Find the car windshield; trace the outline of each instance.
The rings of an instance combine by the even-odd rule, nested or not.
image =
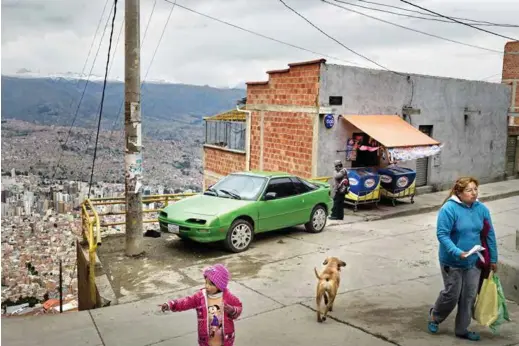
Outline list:
[[[262,191],[267,180],[266,178],[262,177],[241,174],[232,174],[224,178],[208,189],[217,193],[219,197],[233,198],[245,200],[256,200]]]

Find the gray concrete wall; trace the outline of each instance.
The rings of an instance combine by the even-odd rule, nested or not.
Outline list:
[[[318,149],[318,176],[331,174],[334,159],[345,159],[345,153],[337,153],[336,150],[345,150],[346,139],[351,135],[351,129],[346,126],[344,120],[338,119],[338,115],[365,114],[395,114],[402,115],[402,107],[410,105],[421,110],[421,114],[411,115],[411,124],[417,128],[421,125],[433,125],[433,138],[445,144],[442,152],[437,159],[430,159],[428,183],[438,189],[450,187],[455,179],[462,175],[473,175],[485,182],[499,180],[504,177],[507,128],[507,111],[510,103],[511,91],[507,86],[501,84],[417,75],[411,75],[409,79],[404,76],[390,72],[338,65],[326,65],[321,70],[319,101],[321,107],[328,107],[329,96],[343,96],[342,106],[331,106],[336,119],[336,125],[331,129],[326,129],[321,115]],[[464,116],[466,107],[477,112],[470,113],[466,122]],[[415,161],[404,164],[408,167],[415,168]]]

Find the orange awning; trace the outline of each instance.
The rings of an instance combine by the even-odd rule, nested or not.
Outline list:
[[[439,145],[441,144],[432,138],[423,133],[401,118],[396,115],[348,115],[342,117],[351,124],[371,137],[387,148],[409,147]]]

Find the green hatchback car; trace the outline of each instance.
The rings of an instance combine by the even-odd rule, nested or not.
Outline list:
[[[263,172],[241,172],[231,174],[223,178],[201,194],[183,199],[168,206],[161,211],[158,218],[161,232],[177,234],[182,239],[189,239],[204,243],[223,241],[229,251],[237,253],[247,250],[256,234],[303,224],[308,232],[317,233],[324,229],[332,204],[329,184],[317,181],[310,181],[285,173]]]

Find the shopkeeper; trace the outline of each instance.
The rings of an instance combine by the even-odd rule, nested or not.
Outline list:
[[[346,168],[344,168],[341,160],[335,160],[334,164],[335,168],[334,179],[334,188],[333,205],[330,217],[328,218],[331,220],[343,220],[344,216],[344,200],[349,188],[348,177]]]

